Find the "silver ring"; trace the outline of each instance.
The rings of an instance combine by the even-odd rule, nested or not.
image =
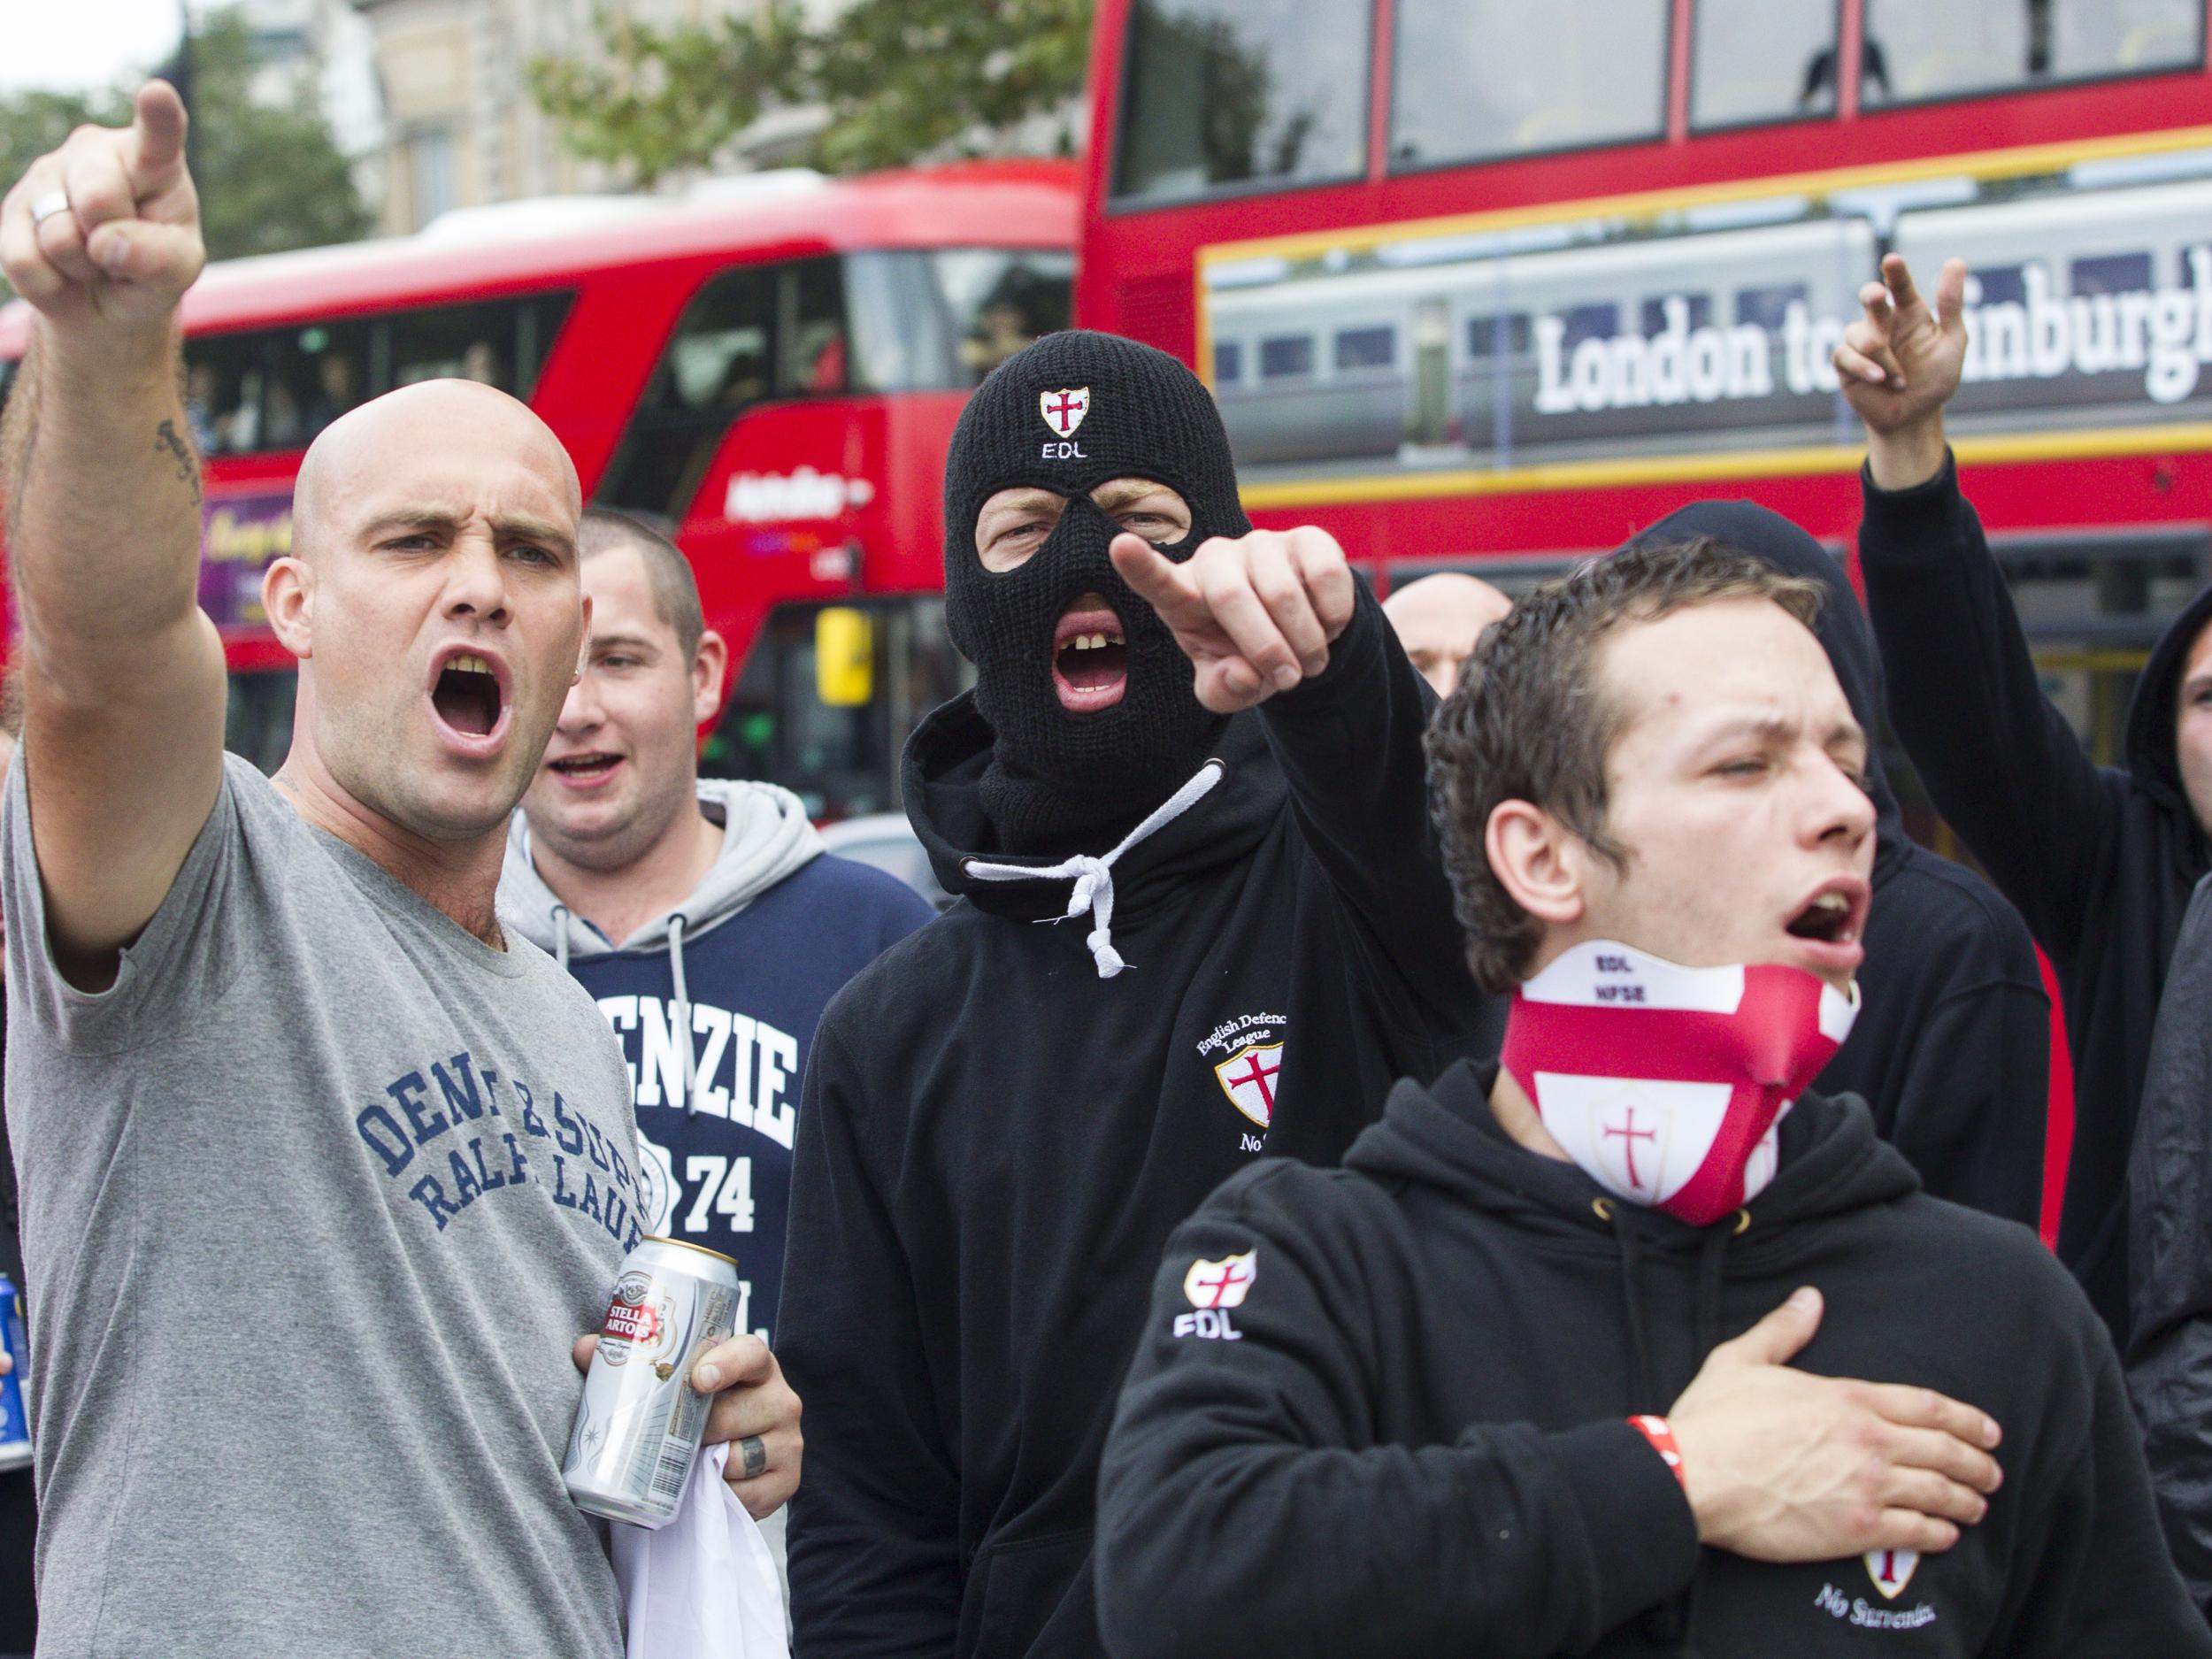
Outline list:
[[[757,1478],[765,1471],[768,1462],[764,1442],[760,1437],[749,1436],[737,1440],[736,1448],[742,1458],[741,1479],[749,1480]]]
[[[47,219],[70,209],[71,204],[66,191],[54,190],[38,198],[32,203],[30,210],[35,226],[41,225]]]

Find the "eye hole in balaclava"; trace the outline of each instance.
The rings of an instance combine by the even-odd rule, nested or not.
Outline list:
[[[1114,571],[1107,549],[1122,529],[1088,495],[1112,479],[1155,480],[1180,496],[1191,512],[1190,534],[1159,549],[1180,562],[1210,537],[1248,534],[1225,433],[1210,396],[1191,372],[1166,354],[1116,336],[1071,330],[1041,340],[994,370],[964,411],[948,454],[945,492],[947,616],[953,642],[977,668],[976,706],[995,733],[993,760],[981,782],[982,802],[1004,846],[1019,850],[1134,819],[1161,802],[1204,763],[1225,723],[1196,701],[1191,665],[1162,621]],[[1104,598],[1125,641],[1125,680],[1119,700],[1092,713],[1069,710],[1053,680],[1057,632],[1071,603],[1088,592]],[[975,547],[979,513],[994,494],[1017,487],[1044,488],[1067,500],[1056,526],[1025,561],[1011,571],[987,571]]]

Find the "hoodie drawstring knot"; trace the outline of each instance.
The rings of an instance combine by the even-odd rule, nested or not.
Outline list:
[[[551,921],[554,936],[557,964],[565,973],[568,968],[570,953],[567,924],[571,912],[566,905],[556,902],[551,908]]]
[[[1102,979],[1114,978],[1128,965],[1112,945],[1111,925],[1115,898],[1112,865],[1127,852],[1190,809],[1218,783],[1226,772],[1223,762],[1212,758],[1104,856],[1078,855],[1048,867],[1007,864],[971,858],[964,861],[963,870],[972,879],[992,881],[1071,879],[1074,884],[1064,917],[1041,918],[1054,923],[1089,914],[1094,926],[1085,939]]]

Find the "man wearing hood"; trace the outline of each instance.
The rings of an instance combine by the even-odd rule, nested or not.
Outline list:
[[[633,1081],[646,1232],[701,1244],[737,1259],[741,1280],[738,1327],[771,1340],[780,1284],[794,1125],[809,1050],[822,1010],[838,989],[881,950],[934,916],[926,901],[890,875],[826,853],[797,795],[773,785],[698,778],[695,731],[720,709],[726,647],[705,625],[695,580],[682,551],[643,524],[603,509],[592,509],[579,529],[584,588],[595,609],[589,653],[511,829],[499,897],[503,915],[583,983],[621,1041]]]
[[[979,681],[918,727],[905,753],[904,801],[954,908],[863,971],[823,1018],[800,1115],[779,1349],[807,1401],[810,1458],[789,1539],[793,1609],[800,1650],[838,1655],[1091,1655],[1099,1651],[1089,1556],[1098,1452],[1163,1240],[1225,1176],[1262,1157],[1335,1161],[1399,1075],[1432,1076],[1470,1048],[1482,1002],[1466,978],[1426,803],[1420,738],[1433,701],[1333,541],[1319,532],[1254,533],[1240,509],[1225,433],[1205,388],[1171,357],[1116,337],[1075,331],[1048,336],[996,368],[966,407],[947,457],[947,620]]]
[[[1877,813],[1871,909],[1862,941],[1866,960],[1857,977],[1863,1003],[1849,1038],[1814,1083],[1823,1094],[1856,1094],[1870,1107],[1877,1133],[1906,1155],[1929,1194],[2035,1227],[2040,1218],[2050,1016],[2032,940],[2016,910],[1977,874],[1911,841],[1877,748],[1870,749],[1863,775]],[[1814,629],[1863,731],[1878,732],[1885,703],[1882,665],[1856,595],[1838,561],[1807,533],[1778,514],[1747,502],[1695,503],[1658,521],[1637,540],[1659,545],[1708,534],[1783,572],[1817,582],[1824,595]]]
[[[2212,812],[2212,587],[2200,593],[2170,624],[2141,674],[2131,709],[2124,768],[2094,765],[2063,715],[2046,699],[2003,577],[1960,486],[1944,436],[1943,406],[1960,382],[1965,348],[1962,263],[1945,265],[1932,307],[1918,292],[1903,259],[1890,255],[1834,358],[1844,390],[1870,434],[1859,553],[1871,620],[1890,673],[1892,721],[1938,809],[2022,916],[2055,968],[2076,1078],[2075,1127],[2057,1248],[2124,1348],[2129,1337],[2127,1166],[2164,979],[2192,889],[2212,864],[2205,827]]]
[[[2163,1551],[2111,1343],[2078,1286],[2025,1230],[1926,1196],[1860,1104],[1807,1089],[1851,1029],[1875,836],[1863,734],[1809,628],[1817,590],[1707,538],[1670,547],[1637,546],[1546,586],[1487,632],[1429,739],[1447,862],[1478,981],[1514,995],[1500,1064],[1462,1062],[1427,1088],[1405,1081],[1336,1171],[1269,1164],[1228,1181],[1172,1239],[1102,1463],[1097,1563],[1107,1646],[1117,1655],[1679,1655],[1738,1659],[1901,1651],[1947,1655],[2212,1655],[2212,1643]]]

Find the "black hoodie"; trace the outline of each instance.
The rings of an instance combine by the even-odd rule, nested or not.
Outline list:
[[[2045,698],[2006,584],[1948,458],[1939,476],[1909,491],[1882,492],[1866,477],[1860,553],[1870,613],[1889,675],[1892,723],[1939,810],[2020,913],[2052,962],[2060,986],[2075,1076],[2074,1133],[2057,1248],[2123,1348],[2129,1330],[2127,1164],[2166,972],[2192,889],[2212,864],[2212,855],[2182,787],[2177,749],[2178,681],[2192,642],[2212,614],[2212,587],[2199,594],[2167,627],[2140,677],[2129,715],[2125,770],[2094,765],[2063,715]]]
[[[944,917],[890,949],[832,1002],[818,1031],[799,1120],[778,1353],[807,1410],[807,1471],[789,1522],[791,1601],[800,1652],[838,1659],[881,1655],[1088,1655],[1099,1652],[1089,1561],[1098,1455],[1164,1239],[1223,1179],[1262,1155],[1334,1163],[1402,1075],[1432,1076],[1471,1048],[1478,1010],[1427,811],[1421,736],[1432,700],[1364,589],[1324,674],[1225,725],[1224,782],[1115,864],[1112,943],[1128,968],[1100,978],[1079,919],[1062,926],[1068,881],[977,881],[969,857],[1003,861],[977,795],[993,737],[965,696],[931,715],[908,746],[905,801],[941,882],[962,899]]]
[[[1925,1196],[1857,1102],[1806,1094],[1782,1123],[1779,1173],[1744,1213],[1699,1231],[1654,1210],[1607,1203],[1586,1174],[1513,1143],[1487,1109],[1494,1066],[1456,1065],[1429,1091],[1404,1083],[1336,1171],[1268,1165],[1229,1181],[1172,1239],[1103,1461],[1098,1557],[1100,1611],[1117,1659],[1453,1655],[1514,1659],[1564,1654],[1800,1659],[1875,1654],[2200,1657],[2212,1643],[2164,1553],[2111,1344],[2078,1287],[2027,1231]],[[1778,1566],[1700,1548],[1691,1511],[1669,1469],[1624,1418],[1667,1409],[1717,1342],[1740,1333],[1804,1283],[1824,1292],[1824,1322],[1794,1363],[1810,1371],[1925,1385],[1987,1409],[2001,1423],[2004,1480],[1984,1520],[1944,1555]],[[1877,1568],[1903,1581],[1885,1594]]]
[[[1847,1041],[1814,1085],[1818,1093],[1857,1094],[1870,1106],[1878,1133],[1905,1154],[1930,1194],[2033,1226],[2039,1221],[2048,1084],[2049,1009],[2032,940],[2016,910],[1978,875],[1911,841],[1878,750],[1870,750],[1867,787],[1878,811],[1872,906],[1863,940],[1862,1007]],[[1655,542],[1708,534],[1787,572],[1817,581],[1827,593],[1815,630],[1861,726],[1877,737],[1885,704],[1882,669],[1864,613],[1839,564],[1807,533],[1780,515],[1746,501],[1696,503],[1658,521],[1637,540]]]

